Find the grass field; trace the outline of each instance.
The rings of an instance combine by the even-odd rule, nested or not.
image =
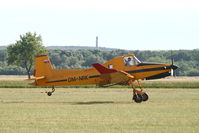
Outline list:
[[[126,89],[112,88],[111,89],[81,88],[72,89],[66,88],[58,88],[54,94],[50,97],[46,96],[45,89],[39,88],[34,88],[30,89],[24,88],[0,88],[0,133],[77,133],[152,133],[197,133],[199,130],[199,89],[148,89],[148,93],[150,97],[149,101],[138,104],[131,101],[132,94],[131,89],[125,88]]]

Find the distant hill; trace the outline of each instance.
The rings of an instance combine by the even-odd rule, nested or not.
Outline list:
[[[107,51],[118,50],[116,48],[112,48],[100,47],[99,48],[87,46],[47,46],[46,48],[50,50],[57,50],[55,49],[60,50],[76,50],[85,49],[83,50],[88,49],[97,49],[105,51]],[[0,50],[5,50],[7,46],[0,46]]]
[[[66,50],[73,50],[88,49],[97,49],[106,51],[117,50],[116,48],[112,48],[100,47],[99,48],[88,46],[47,46],[48,49],[53,50],[57,49]]]
[[[6,48],[6,46],[0,46],[0,50],[5,50]]]

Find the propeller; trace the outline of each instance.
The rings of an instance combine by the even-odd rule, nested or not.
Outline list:
[[[175,70],[178,68],[175,64],[174,66],[174,60],[172,50],[171,52],[171,64],[172,62],[171,67],[171,76],[175,76],[174,77],[176,76]]]

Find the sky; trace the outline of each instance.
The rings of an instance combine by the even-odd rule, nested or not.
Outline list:
[[[95,46],[96,36],[98,36],[98,43],[100,47],[116,48],[130,50],[167,50],[190,49],[199,49],[199,0],[0,0],[0,46],[12,44],[19,40],[19,36],[24,34],[27,32],[35,32],[42,36],[44,46]]]

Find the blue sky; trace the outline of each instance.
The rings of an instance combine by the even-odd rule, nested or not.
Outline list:
[[[99,40],[99,46],[104,47],[116,48],[132,50],[149,50],[192,49],[199,48],[199,1],[195,0],[118,0],[43,0],[6,0],[0,2],[0,15],[1,19],[0,23],[0,45],[7,45],[15,42],[19,39],[19,35],[24,34],[27,32],[35,32],[41,35],[45,46],[56,45],[69,46],[95,46],[95,37],[98,36]]]

